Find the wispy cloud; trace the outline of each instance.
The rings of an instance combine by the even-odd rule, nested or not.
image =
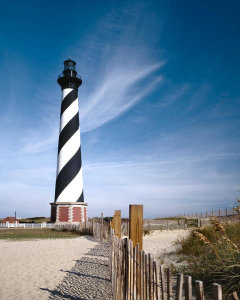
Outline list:
[[[83,106],[80,112],[82,127],[82,132],[87,132],[99,127],[108,122],[118,117],[133,106],[145,96],[151,92],[162,80],[161,76],[156,77],[146,86],[137,87],[135,85],[159,68],[161,64],[157,64],[139,69],[137,66],[128,68],[127,66],[124,70],[120,69],[117,63],[113,66],[113,70],[108,73],[100,84],[100,85],[96,87],[93,93],[88,95],[83,96],[87,104]]]
[[[99,24],[97,24],[96,33],[92,34],[73,51],[78,58],[80,71],[83,76],[83,85],[79,92],[80,112],[82,132],[90,131],[95,129],[118,117],[123,113],[130,109],[145,97],[150,94],[155,90],[160,88],[163,82],[163,77],[161,73],[162,66],[166,63],[160,56],[153,52],[153,47],[150,46],[156,42],[154,39],[149,42],[149,33],[144,29],[144,25],[140,22],[144,8],[140,6],[136,13],[136,7],[121,11],[121,18],[115,16],[115,14],[109,16]]]
[[[238,180],[236,179],[237,169],[235,173],[230,170],[223,173],[218,170],[220,164],[224,167],[224,161],[218,163],[216,157],[211,158],[207,157],[202,159],[197,156],[183,159],[180,157],[167,161],[160,161],[144,162],[144,157],[142,157],[143,161],[132,161],[114,162],[98,164],[86,164],[84,170],[86,198],[90,204],[95,203],[91,213],[96,214],[102,209],[102,203],[104,203],[104,213],[109,216],[115,208],[121,209],[126,216],[128,204],[132,204],[136,203],[144,205],[144,212],[145,216],[158,217],[158,216],[178,214],[179,211],[191,212],[223,207],[225,197],[233,204],[237,194]],[[226,163],[228,163],[228,155],[226,155]],[[233,156],[236,162],[238,158]]]
[[[207,154],[203,156],[198,155],[191,157],[183,157],[176,159],[157,161],[144,161],[144,160],[143,156],[141,162],[139,161],[126,161],[112,162],[114,161],[99,163],[86,163],[83,167],[87,170],[101,169],[110,168],[131,167],[154,166],[166,165],[166,164],[170,165],[171,164],[177,164],[182,163],[180,164],[195,163],[202,162],[215,161],[229,159],[239,159],[240,155],[239,153],[218,153],[214,154]]]
[[[23,145],[22,150],[21,148],[21,153],[30,154],[34,154],[48,151],[53,149],[57,147],[58,135],[59,134],[57,128],[51,128],[48,131],[47,138],[46,135],[46,131],[41,129],[39,130],[35,130],[30,136],[29,134],[27,138],[24,138]]]
[[[86,40],[82,41],[68,51],[77,59],[78,74],[83,76],[83,84],[79,90],[81,133],[88,132],[93,130],[117,118],[155,90],[161,87],[164,79],[161,73],[161,68],[166,62],[154,54],[151,47],[146,47],[146,39],[148,38],[143,28],[138,21],[141,16],[142,6],[136,10],[135,6],[126,10],[122,10],[123,14],[121,18],[116,18],[111,15],[100,21],[100,26],[96,23],[96,30]],[[38,153],[48,151],[56,147],[58,132],[58,122],[60,102],[58,108],[52,99],[61,96],[56,92],[45,90],[40,92],[40,102],[44,104],[40,115],[42,122],[39,126],[34,129],[28,130],[27,138],[22,139],[23,146],[22,153]]]
[[[84,30],[75,28],[74,37],[81,34],[81,40],[77,41],[70,37],[61,43],[66,50],[59,62],[70,56],[77,61],[78,72],[84,80],[79,92],[81,133],[86,133],[83,137],[83,175],[86,200],[89,204],[89,215],[96,215],[103,210],[105,215],[112,215],[113,209],[120,208],[126,216],[129,203],[144,203],[145,216],[158,216],[205,208],[222,207],[226,196],[229,200],[235,200],[239,187],[239,123],[235,107],[239,106],[239,98],[232,99],[231,94],[218,98],[218,90],[211,80],[206,84],[198,79],[189,71],[191,62],[183,73],[178,62],[185,59],[185,53],[177,53],[173,48],[175,37],[169,44],[165,37],[171,32],[167,30],[161,39],[163,21],[161,14],[152,10],[148,13],[147,6],[143,2],[138,5],[127,5],[120,3],[114,11],[107,10],[104,17],[95,24],[88,24]],[[1,94],[3,102],[0,114],[0,138],[2,142],[0,150],[1,179],[0,186],[1,205],[0,214],[7,214],[16,209],[24,215],[49,214],[49,203],[54,199],[54,189],[61,93],[56,83],[56,75],[61,72],[63,65],[55,66],[34,81],[28,65],[29,61],[25,55],[24,64],[10,58],[1,69],[0,74],[3,84]],[[168,60],[161,54],[167,55],[168,49],[175,56]],[[160,40],[166,41],[162,52]],[[129,112],[124,121],[118,119]],[[115,126],[113,132],[110,122]]]
[[[163,94],[162,99],[162,100],[158,102],[156,106],[162,108],[164,108],[174,104],[175,102],[179,100],[189,91],[190,87],[190,85],[186,83],[179,86],[171,86],[170,92],[168,89],[167,92]]]

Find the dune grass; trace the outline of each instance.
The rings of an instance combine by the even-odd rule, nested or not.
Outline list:
[[[53,229],[45,229],[47,228],[39,229],[30,229],[14,228],[12,229],[0,229],[0,239],[20,240],[39,239],[45,239],[66,238],[75,238],[80,236],[79,232],[69,231],[57,231]]]
[[[206,250],[206,246],[202,240],[196,237],[196,233],[200,233],[204,235],[208,240],[210,243],[217,244],[222,235],[221,232],[217,231],[216,230],[214,226],[210,226],[198,229],[197,229],[191,232],[190,236],[186,239],[184,239],[178,242],[181,244],[181,248],[179,249],[178,254],[199,256],[204,254]],[[229,239],[240,246],[240,223],[235,224],[227,225],[226,226],[225,224],[224,229]]]
[[[179,241],[181,247],[178,253],[184,255],[187,262],[187,265],[178,269],[177,271],[192,275],[194,280],[203,280],[206,291],[210,291],[211,283],[217,283],[222,285],[226,298],[230,297],[231,293],[235,291],[240,291],[240,223],[222,226],[219,222],[217,218],[212,218],[213,225],[207,227],[194,230],[188,238]]]

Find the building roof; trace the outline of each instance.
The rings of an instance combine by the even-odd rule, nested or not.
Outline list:
[[[7,222],[12,223],[17,222],[15,221],[19,222],[19,220],[17,218],[13,217],[7,217],[2,220],[3,223]]]

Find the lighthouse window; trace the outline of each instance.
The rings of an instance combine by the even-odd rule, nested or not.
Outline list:
[[[64,70],[75,70],[75,66],[64,66]]]
[[[64,65],[64,70],[70,70],[68,69],[72,70],[75,70],[75,63],[72,61],[69,60],[65,62]]]

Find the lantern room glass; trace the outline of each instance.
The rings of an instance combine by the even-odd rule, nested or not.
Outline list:
[[[74,70],[75,72],[75,67],[76,63],[73,61],[69,59],[70,60],[65,61],[64,64],[64,70]]]

